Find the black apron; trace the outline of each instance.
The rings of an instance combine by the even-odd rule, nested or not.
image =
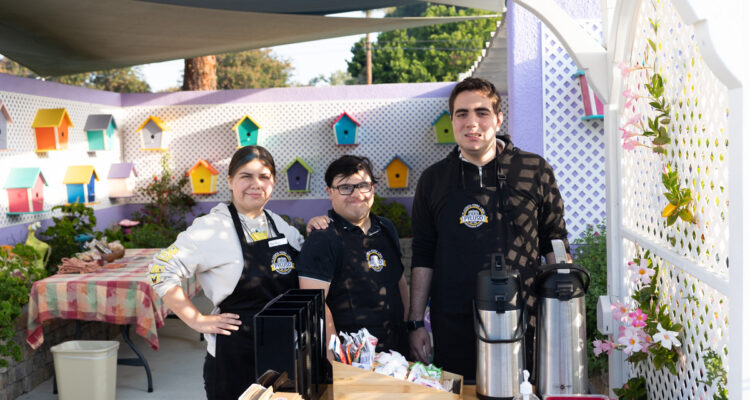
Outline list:
[[[500,199],[500,192],[507,189],[504,176],[499,170],[500,157],[495,160],[498,184],[494,187],[482,187],[466,188],[463,177],[464,162],[460,161],[458,177],[453,180],[454,186],[437,216],[439,231],[432,282],[430,317],[434,342],[434,364],[448,371],[462,375],[466,380],[474,380],[476,373],[476,339],[473,326],[472,305],[476,288],[477,275],[481,270],[490,268],[492,253],[505,253],[510,235],[510,222],[503,219],[502,204],[508,204],[507,198]],[[506,212],[507,218],[512,218],[510,212]]]
[[[233,331],[231,335],[216,335],[214,399],[219,400],[229,399],[235,400],[257,379],[254,362],[253,316],[264,307],[267,302],[291,288],[298,288],[298,277],[293,263],[298,253],[288,242],[283,234],[279,233],[270,215],[264,211],[268,224],[268,239],[247,243],[239,216],[234,205],[230,203],[229,208],[237,235],[241,245],[244,262],[242,274],[233,292],[219,304],[220,313],[228,312],[238,314],[242,324],[238,331]],[[278,234],[271,239],[273,233]]]
[[[408,338],[404,321],[404,309],[398,285],[400,279],[404,271],[396,245],[384,227],[380,226],[380,231],[371,236],[366,235],[358,228],[352,231],[344,229],[340,221],[334,219],[333,227],[341,240],[342,252],[339,257],[326,301],[331,312],[337,331],[356,332],[364,327],[374,336],[378,338],[377,351],[395,350],[403,354],[408,350]]]

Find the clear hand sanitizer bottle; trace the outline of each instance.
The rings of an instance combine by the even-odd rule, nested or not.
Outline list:
[[[532,384],[528,381],[530,374],[527,370],[523,370],[524,381],[520,385],[520,393],[515,396],[512,400],[539,400],[539,397],[533,394]]]

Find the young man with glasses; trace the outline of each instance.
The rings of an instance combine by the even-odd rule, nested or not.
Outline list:
[[[364,327],[378,339],[377,351],[395,350],[405,355],[408,350],[408,338],[404,324],[408,302],[408,291],[395,226],[388,220],[370,213],[374,198],[373,185],[377,182],[373,175],[371,162],[365,157],[345,155],[331,163],[325,174],[326,189],[332,204],[332,210],[328,211],[329,223],[327,228],[311,232],[304,244],[297,263],[300,287],[304,289],[324,289],[326,296],[326,338],[338,332],[356,332]]]

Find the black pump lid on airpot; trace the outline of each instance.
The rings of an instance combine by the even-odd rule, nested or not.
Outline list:
[[[574,264],[554,264],[542,268],[535,279],[534,288],[534,292],[538,297],[547,298],[552,298],[564,301],[585,296],[590,282],[590,276],[588,272],[584,267]]]
[[[492,255],[491,269],[480,271],[477,276],[476,296],[475,300],[476,306],[479,310],[492,310],[501,313],[508,311],[517,310],[521,308],[522,304],[520,292],[520,278],[518,272],[509,268],[505,264],[503,255],[498,253]]]

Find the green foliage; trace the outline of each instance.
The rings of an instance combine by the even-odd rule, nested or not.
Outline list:
[[[606,225],[603,223],[596,226],[588,225],[582,237],[575,240],[573,244],[578,245],[573,252],[574,262],[586,268],[590,272],[591,282],[586,297],[586,330],[588,338],[588,350],[587,354],[588,364],[588,376],[592,377],[608,372],[608,362],[606,358],[596,356],[593,352],[593,340],[607,338],[599,333],[596,327],[596,307],[599,296],[607,295],[607,260],[606,237]]]
[[[136,67],[115,69],[47,78],[47,80],[75,86],[79,86],[89,88],[124,93],[150,92],[150,87],[146,82],[140,70]],[[39,78],[39,76],[27,68],[6,57],[0,60],[0,72],[31,78]]]
[[[351,77],[348,72],[341,70],[333,71],[327,78],[324,74],[320,74],[309,81],[308,86],[334,86],[351,85],[361,83],[358,80]]]
[[[289,86],[288,81],[293,68],[288,60],[280,59],[271,54],[271,49],[260,49],[234,53],[217,55],[217,89],[265,88]]]
[[[431,82],[444,81],[454,81],[458,79],[458,74],[467,70],[474,62],[495,30],[498,17],[464,22],[390,31],[381,33],[372,45],[372,69],[373,83]],[[365,43],[363,38],[352,47],[352,59],[347,62],[349,74],[362,82],[366,72]],[[488,14],[482,11],[437,5],[429,5],[420,15],[428,17],[463,16]],[[402,7],[398,7],[387,16],[404,15]]]
[[[73,257],[76,253],[80,251],[80,245],[74,239],[77,234],[88,234],[96,236],[102,235],[94,232],[97,220],[94,214],[94,209],[79,203],[75,203],[67,205],[59,205],[52,208],[52,213],[60,209],[62,216],[52,218],[54,225],[49,227],[44,232],[40,232],[42,239],[50,245],[51,253],[47,266],[47,270],[50,274],[54,274],[63,257]]]
[[[306,229],[306,224],[305,220],[299,217],[295,217],[293,218],[287,215],[280,215],[281,218],[291,226],[299,231],[302,236],[305,237],[307,236]]]
[[[386,198],[376,195],[374,201],[371,211],[377,215],[388,219],[393,223],[400,238],[412,237],[411,219],[404,205],[400,203],[393,201],[386,203]]]
[[[131,236],[132,240],[129,244],[131,248],[165,248],[172,244],[182,229],[174,229],[167,226],[150,223],[146,223],[133,228]]]
[[[16,333],[16,323],[21,314],[21,308],[28,302],[31,283],[35,280],[43,278],[33,267],[34,263],[37,259],[36,251],[29,246],[19,243],[9,252],[4,248],[0,249],[0,291],[0,367],[8,366],[8,357],[21,362],[22,356],[21,348],[13,339]]]
[[[171,167],[171,156],[169,152],[165,152],[160,161],[162,171],[160,176],[156,176],[144,187],[137,190],[148,199],[149,203],[145,204],[141,212],[134,212],[133,218],[141,222],[142,226],[146,224],[153,224],[163,227],[168,227],[177,231],[182,231],[187,227],[185,217],[196,204],[192,197],[184,192],[184,188],[188,185],[189,179],[183,174],[176,180]]]
[[[706,367],[706,380],[698,380],[698,382],[703,383],[710,387],[716,383],[716,389],[713,398],[715,400],[728,400],[728,391],[726,387],[727,383],[727,372],[724,370],[721,358],[714,350],[709,350],[704,357],[703,360]]]
[[[642,257],[640,255],[632,260],[636,264],[640,264],[642,260],[647,260],[649,268],[653,268],[655,272],[648,285],[644,285],[639,289],[635,291],[631,297],[636,303],[638,309],[648,315],[644,332],[653,338],[658,332],[657,326],[660,324],[664,330],[676,332],[682,331],[682,324],[673,323],[669,315],[669,309],[668,305],[659,303],[659,292],[658,287],[659,267],[654,265],[650,257],[650,250],[647,250]],[[672,347],[668,349],[659,345],[648,347],[648,353],[640,352],[631,353],[627,360],[635,364],[648,359],[649,354],[653,359],[653,364],[656,369],[660,369],[666,367],[673,375],[677,375],[676,367],[678,359],[678,351],[676,347]]]
[[[647,400],[647,391],[645,378],[641,377],[635,377],[630,379],[624,384],[622,388],[616,389],[613,390],[620,400]]]

